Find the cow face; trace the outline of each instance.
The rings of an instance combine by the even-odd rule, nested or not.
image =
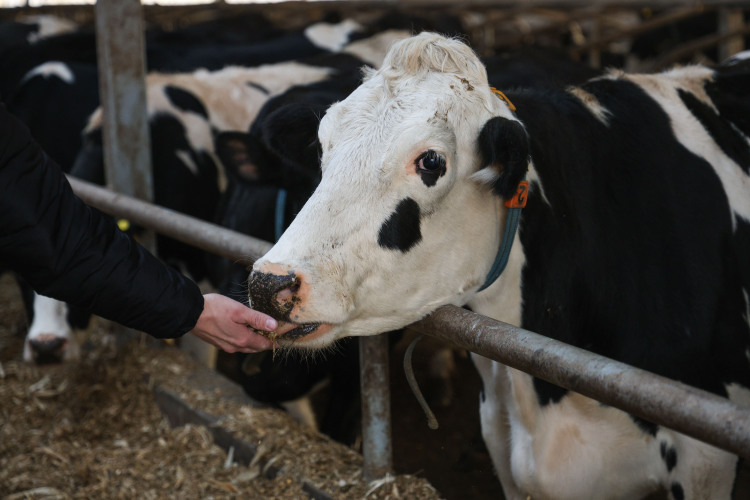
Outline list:
[[[363,84],[343,101],[331,106],[321,122],[318,134],[322,151],[322,180],[314,194],[272,250],[255,263],[249,282],[251,305],[287,323],[278,332],[281,345],[295,341],[297,346],[321,347],[341,337],[373,334],[405,326],[444,304],[462,304],[482,285],[499,246],[505,215],[502,198],[511,195],[528,166],[528,146],[524,130],[503,101],[494,96],[488,85],[484,68],[467,45],[428,32],[393,46],[380,70],[367,75]]]

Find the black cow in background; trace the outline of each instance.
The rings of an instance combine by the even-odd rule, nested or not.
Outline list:
[[[41,144],[46,153],[66,172],[70,171],[81,145],[81,134],[90,114],[99,102],[96,67],[85,63],[50,61],[31,69],[22,80],[6,103],[8,110],[24,122],[37,142]],[[86,311],[35,294],[33,290],[19,278],[19,283],[29,325],[24,350],[24,359],[41,362],[58,360],[62,357],[69,359],[77,357],[77,348],[72,338],[72,330],[86,328],[91,317]]]
[[[29,70],[5,102],[9,111],[25,123],[33,136],[43,147],[46,153],[52,158],[68,173],[71,169],[82,143],[81,134],[86,125],[91,114],[99,104],[99,94],[97,70],[95,65],[77,62],[48,61]]]

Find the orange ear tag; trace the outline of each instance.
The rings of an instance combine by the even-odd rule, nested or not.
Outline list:
[[[518,183],[517,190],[513,197],[505,202],[505,206],[508,208],[524,208],[527,202],[529,187],[529,183],[527,180],[523,180]]]
[[[490,89],[495,95],[506,103],[511,111],[516,111],[516,107],[513,104],[505,94],[499,90],[493,87],[490,87]]]

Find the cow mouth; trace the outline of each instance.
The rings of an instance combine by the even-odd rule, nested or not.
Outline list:
[[[255,332],[269,339],[272,343],[285,340],[292,341],[301,339],[317,331],[322,323],[318,322],[304,323],[299,324],[290,322],[279,321],[279,327],[274,331],[266,331],[254,329]]]
[[[298,325],[292,324],[294,327],[284,333],[279,335],[281,338],[282,334],[284,339],[296,340],[297,339],[302,338],[316,331],[321,325],[321,323],[306,323]]]

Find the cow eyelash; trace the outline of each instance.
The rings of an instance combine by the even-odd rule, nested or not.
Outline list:
[[[418,169],[429,172],[436,172],[444,169],[446,165],[446,160],[444,156],[433,150],[428,150],[423,153],[415,160],[415,164]]]

